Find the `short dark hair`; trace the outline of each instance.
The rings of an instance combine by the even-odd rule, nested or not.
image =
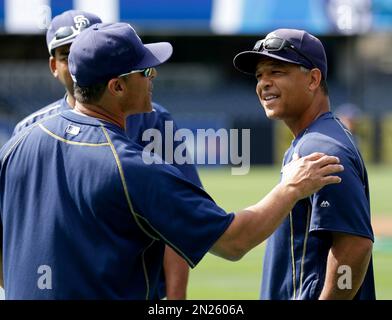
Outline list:
[[[107,82],[103,83],[96,84],[86,87],[79,86],[77,83],[74,83],[74,94],[75,98],[78,102],[91,104],[94,103],[98,102],[102,96],[106,88],[107,84]]]
[[[324,77],[322,75],[322,78],[320,82],[320,87],[325,95],[328,96],[329,92],[327,83]],[[308,72],[311,70],[301,65],[300,67],[303,72]]]

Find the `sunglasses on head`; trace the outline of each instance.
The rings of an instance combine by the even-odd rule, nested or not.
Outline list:
[[[65,26],[61,27],[55,32],[54,37],[50,43],[49,45],[50,51],[54,48],[56,48],[60,46],[65,42],[70,39],[74,38],[78,35],[85,29],[89,26],[87,25],[83,25],[77,29],[72,26]]]
[[[266,50],[266,51],[270,52],[279,51],[287,49],[291,49],[292,50],[307,60],[311,64],[313,68],[317,68],[317,67],[313,61],[306,55],[299,50],[292,44],[288,41],[284,39],[276,37],[273,37],[264,39],[257,41],[253,49],[253,51],[257,51],[258,52]]]
[[[62,40],[69,37],[78,35],[84,28],[82,26],[80,29],[76,29],[72,26],[62,26],[64,27],[60,27],[56,32],[54,38],[57,40]]]
[[[142,69],[130,71],[130,72],[119,75],[118,77],[121,77],[126,76],[130,74],[137,73],[143,73],[143,76],[146,77],[151,77],[153,73],[153,67],[149,67],[149,68]]]

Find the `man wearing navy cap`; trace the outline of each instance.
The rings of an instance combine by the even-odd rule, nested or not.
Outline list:
[[[27,127],[45,117],[68,109],[74,106],[75,102],[73,94],[73,83],[68,70],[68,58],[70,46],[78,34],[93,24],[102,22],[100,18],[94,14],[79,10],[69,10],[53,18],[46,34],[46,41],[48,50],[50,55],[49,60],[49,67],[54,77],[63,85],[66,90],[66,94],[63,98],[56,101],[26,117],[17,124],[14,130],[13,135],[18,133]]]
[[[321,152],[338,156],[346,169],[341,174],[342,184],[326,186],[309,197],[298,202],[285,220],[268,240],[264,261],[261,294],[261,299],[375,299],[375,293],[372,262],[372,244],[374,240],[370,217],[369,188],[365,165],[351,134],[330,111],[327,84],[327,61],[323,45],[320,40],[305,31],[292,29],[278,29],[268,34],[265,39],[257,41],[253,50],[239,53],[234,59],[234,65],[238,70],[256,77],[257,81],[256,92],[268,118],[284,121],[295,137],[291,145],[284,155],[283,168],[291,162],[294,157],[302,157],[314,152]]]
[[[165,42],[144,45],[131,26],[124,23],[94,25],[82,32],[72,43],[69,58],[69,70],[75,82],[75,108],[43,119],[12,138],[0,151],[0,207],[2,236],[1,241],[6,299],[156,299],[165,243],[184,258],[191,267],[195,266],[208,251],[227,259],[237,260],[271,234],[291,209],[295,202],[330,184],[339,183],[341,178],[330,175],[343,170],[338,158],[316,153],[292,162],[284,171],[284,179],[261,201],[237,213],[225,213],[204,190],[191,182],[175,167],[167,164],[146,164],[143,157],[159,157],[154,154],[146,154],[138,144],[131,142],[124,131],[127,116],[152,110],[151,95],[152,81],[156,74],[155,67],[167,61],[172,53],[171,45]]]
[[[79,10],[69,10],[53,18],[46,34],[46,40],[49,53],[49,67],[54,77],[59,80],[66,90],[66,95],[62,98],[35,112],[24,119],[17,124],[14,130],[13,136],[38,121],[46,117],[74,107],[75,103],[73,84],[68,68],[68,58],[70,47],[77,35],[91,25],[102,22],[99,17],[91,13]],[[189,271],[188,264],[167,245],[165,253],[161,285],[159,289],[159,296],[163,298],[166,295],[168,299],[185,299]],[[150,141],[143,141],[142,137],[145,130],[153,128],[161,131],[163,138],[165,133],[165,125],[166,121],[173,123],[173,129],[176,130],[176,125],[170,113],[164,107],[154,102],[152,112],[140,114],[132,115],[127,118],[126,131],[131,140],[144,147]],[[199,186],[203,187],[195,166],[187,163],[181,164],[174,162],[173,165],[177,167],[190,181]],[[164,152],[166,139],[162,139],[162,157],[165,158]],[[173,141],[173,150],[181,141]]]

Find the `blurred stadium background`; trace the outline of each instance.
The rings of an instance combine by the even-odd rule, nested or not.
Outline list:
[[[73,8],[94,12],[106,22],[122,21],[131,23],[142,37],[143,42],[168,41],[174,45],[174,53],[169,63],[158,69],[159,75],[154,84],[154,100],[169,109],[181,127],[193,130],[200,128],[251,128],[251,172],[245,176],[231,176],[229,170],[215,166],[201,168],[201,175],[206,188],[224,208],[233,210],[256,201],[278,181],[280,160],[292,137],[281,123],[267,120],[254,92],[255,80],[239,73],[231,66],[234,55],[242,50],[251,49],[256,41],[274,29],[284,27],[304,29],[318,36],[325,45],[329,63],[328,80],[332,109],[336,111],[341,104],[352,103],[360,110],[356,132],[357,140],[368,166],[372,193],[372,208],[376,233],[376,242],[374,255],[378,298],[392,299],[392,278],[389,274],[392,266],[392,205],[390,201],[390,184],[392,180],[392,111],[391,107],[392,69],[392,0],[186,0],[0,0],[0,146],[8,139],[15,124],[25,116],[62,96],[64,88],[52,78],[47,65],[48,55],[44,34],[52,16]],[[258,299],[263,245],[238,262],[231,263],[209,256],[190,274],[189,299]],[[207,149],[207,153],[218,153],[220,146]]]

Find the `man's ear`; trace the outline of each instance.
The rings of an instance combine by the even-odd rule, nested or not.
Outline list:
[[[311,91],[315,91],[320,85],[322,79],[322,75],[320,70],[316,68],[313,68],[310,72],[310,77],[309,90]]]
[[[107,86],[110,93],[111,94],[114,96],[120,96],[124,93],[125,85],[124,81],[122,79],[116,78],[110,79]]]
[[[58,73],[56,65],[56,61],[55,57],[51,56],[49,58],[49,67],[52,74],[56,79],[58,77]]]

